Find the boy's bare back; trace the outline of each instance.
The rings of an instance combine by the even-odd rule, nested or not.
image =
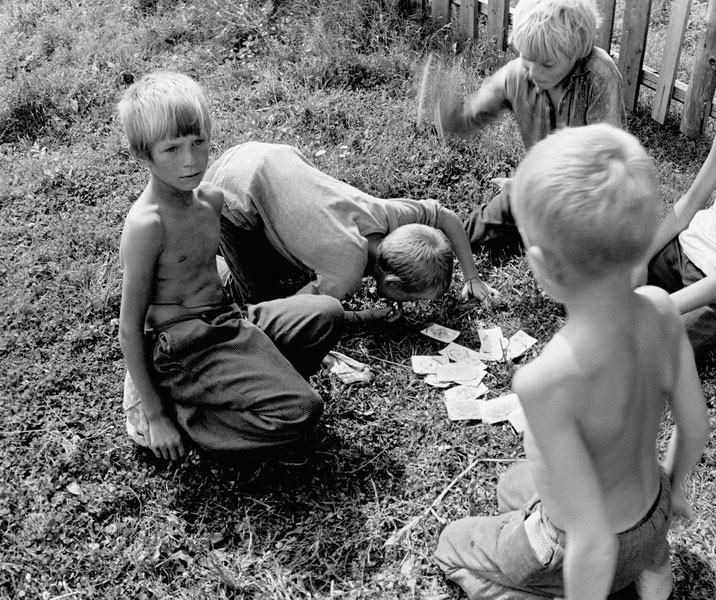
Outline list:
[[[621,311],[611,314],[611,318],[567,324],[546,346],[541,356],[519,371],[514,380],[514,387],[522,400],[531,428],[524,441],[538,491],[553,522],[564,530],[573,518],[570,512],[589,499],[580,498],[596,482],[603,495],[605,515],[612,531],[616,533],[630,528],[645,515],[658,495],[660,474],[655,447],[664,406],[677,398],[682,336],[679,320],[665,293],[653,288],[642,288]]]

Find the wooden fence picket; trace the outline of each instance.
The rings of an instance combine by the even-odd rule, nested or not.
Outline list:
[[[624,102],[627,110],[633,111],[637,104],[641,85],[654,90],[655,96],[652,107],[652,118],[661,124],[665,122],[671,101],[675,100],[684,104],[680,130],[689,137],[695,137],[703,133],[710,116],[716,118],[716,105],[712,102],[716,87],[716,0],[709,0],[707,24],[701,38],[689,86],[677,79],[677,72],[684,36],[688,23],[692,0],[672,0],[670,21],[667,28],[661,66],[658,72],[643,65],[651,12],[652,0],[624,0],[624,6],[618,56],[611,51],[617,0],[595,0],[602,19],[597,35],[597,45],[613,55],[623,78]],[[511,10],[509,0],[407,0],[411,9],[423,8],[430,1],[432,21],[441,27],[451,23],[453,6],[457,7],[457,25],[462,36],[475,39],[479,34],[478,26],[480,15],[486,15],[486,34],[500,50],[506,49],[509,31]]]

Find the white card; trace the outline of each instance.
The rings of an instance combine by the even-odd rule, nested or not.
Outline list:
[[[425,383],[433,387],[440,388],[447,388],[451,386],[453,382],[447,381],[439,381],[435,373],[430,373],[432,374],[427,374],[424,380]]]
[[[508,342],[503,336],[500,326],[487,329],[479,329],[478,332],[481,344],[478,355],[482,360],[495,361],[499,361],[504,360],[504,352],[507,348]]]
[[[444,392],[444,397],[446,401],[455,400],[474,400],[488,392],[488,388],[486,386],[482,385],[478,387],[459,385],[458,386],[448,389]]]
[[[449,363],[444,365],[440,365],[437,369],[436,373],[438,381],[455,381],[459,382],[477,379],[481,369],[475,363],[468,361],[460,361],[462,362]]]
[[[420,331],[420,333],[437,340],[447,343],[451,342],[460,336],[460,332],[437,324],[431,323],[424,329]]]
[[[472,399],[473,400],[466,400],[454,399],[452,400],[446,400],[445,404],[448,414],[449,420],[481,420],[481,406],[485,404],[485,401]]]
[[[414,373],[419,374],[423,374],[436,373],[438,366],[448,363],[448,358],[443,356],[419,355],[413,355],[411,358],[411,363]]]
[[[521,356],[532,346],[538,341],[524,332],[524,331],[520,330],[509,338],[507,353],[507,357],[509,360],[513,360]]]
[[[481,366],[485,364],[480,360],[480,356],[478,352],[467,347],[453,342],[452,342],[438,352],[440,354],[447,357],[451,360],[456,362],[465,361],[471,361]]]
[[[515,409],[509,414],[507,419],[513,427],[518,434],[520,434],[524,432],[528,425],[526,417],[523,410],[521,406]]]
[[[507,420],[509,415],[520,406],[517,394],[512,393],[493,399],[487,400],[482,408],[482,419],[484,423],[495,424]]]

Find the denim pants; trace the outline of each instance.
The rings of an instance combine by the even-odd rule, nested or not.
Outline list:
[[[684,253],[678,239],[674,239],[652,259],[648,267],[648,284],[659,286],[671,294],[704,278],[705,274],[692,263]],[[707,351],[716,346],[716,303],[697,308],[682,315],[688,336],[697,358],[702,358]]]
[[[462,518],[448,525],[441,534],[435,556],[437,562],[448,578],[459,584],[471,600],[532,600],[536,598],[565,596],[562,572],[566,534],[553,525],[544,511],[540,500],[534,492],[534,484],[526,463],[520,463],[507,471],[498,481],[498,494],[501,511],[517,504],[527,497],[531,498],[520,509],[508,510],[496,516]],[[671,497],[669,479],[662,473],[660,494],[649,513],[637,525],[619,534],[619,554],[611,592],[620,590],[635,580],[643,570],[658,566],[669,560],[669,549],[666,537],[671,513]]]

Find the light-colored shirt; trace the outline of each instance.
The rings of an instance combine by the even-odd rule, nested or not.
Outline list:
[[[354,293],[360,285],[368,262],[368,236],[373,234],[384,235],[403,225],[414,223],[437,227],[441,207],[436,200],[380,199],[363,192],[320,171],[294,147],[286,145],[248,142],[228,149],[210,168],[205,178],[225,191],[225,203],[222,216],[238,228],[255,230],[262,229],[271,245],[284,257],[298,267],[315,276],[312,291],[342,299]]]
[[[540,90],[530,79],[519,58],[514,59],[502,67],[505,75],[505,96],[517,122],[526,150],[556,129],[568,126],[580,126],[604,122],[622,128],[626,125],[626,115],[623,101],[622,78],[613,60],[604,49],[595,47],[588,56],[578,61],[575,65],[558,106],[554,107],[546,91]],[[495,112],[501,107],[492,107]]]
[[[678,239],[685,254],[706,276],[716,276],[716,204],[710,207],[697,212],[692,219],[687,228],[679,234]]]

